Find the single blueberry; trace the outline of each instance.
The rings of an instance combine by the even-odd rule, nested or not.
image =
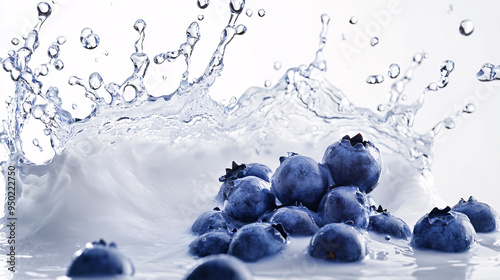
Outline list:
[[[234,185],[231,181],[242,178],[250,176],[258,177],[267,182],[270,183],[270,179],[272,175],[272,170],[267,166],[259,163],[255,163],[243,164],[239,165],[233,161],[231,168],[226,168],[226,174],[220,177],[219,181],[223,183],[215,199],[222,205],[227,198],[230,190]]]
[[[358,186],[360,190],[366,193],[370,193],[377,185],[382,171],[382,162],[379,151],[371,141],[364,141],[361,134],[358,134],[351,138],[347,135],[343,137],[340,141],[329,146],[326,151],[323,158],[323,162],[329,169],[336,185],[340,186],[353,185]]]
[[[226,255],[214,255],[203,259],[203,263],[198,266],[193,270],[186,276],[185,280],[251,280],[252,276],[250,272],[243,262],[234,257]]]
[[[196,234],[203,234],[210,230],[219,229],[227,229],[228,225],[223,215],[221,210],[217,207],[212,210],[213,211],[208,211],[200,215],[194,223],[191,228],[192,232]]]
[[[198,237],[189,245],[190,253],[193,255],[200,257],[204,257],[209,255],[222,254],[226,254],[229,248],[229,245],[232,239],[231,234],[226,230],[213,230],[215,231],[210,231]]]
[[[276,206],[275,201],[275,196],[269,191],[269,183],[257,177],[249,176],[234,181],[234,187],[229,192],[228,198],[225,203],[224,212],[228,215],[237,220],[244,222],[253,222],[257,221],[259,217],[266,213],[274,210]]]
[[[363,259],[367,253],[366,243],[362,234],[355,228],[349,225],[341,223],[334,224],[330,224],[326,225],[320,229],[313,236],[308,247],[308,254],[314,258],[328,261],[341,262],[353,262]]]
[[[328,180],[317,162],[312,158],[295,154],[290,156],[281,158],[281,163],[274,174],[271,180],[272,185],[271,188],[272,191],[284,206],[292,206],[301,204],[314,211],[317,210],[319,202],[328,190]]]
[[[377,210],[372,206],[372,211],[369,217],[369,224],[367,230],[375,232],[379,234],[389,235],[391,237],[395,238],[406,239],[411,238],[411,230],[409,226],[401,219],[394,216],[385,209],[382,209],[382,206],[379,206]]]
[[[286,247],[287,241],[287,234],[284,230],[281,224],[275,224],[260,222],[246,225],[239,229],[235,234],[229,248],[228,254],[237,257],[246,262],[254,262],[265,257],[274,255],[282,251]]]
[[[470,196],[470,198],[466,201],[462,199],[452,208],[453,211],[460,212],[468,216],[476,232],[489,232],[494,231],[496,228],[497,230],[499,218],[496,211],[492,207],[485,203],[477,201],[474,197]]]
[[[314,221],[319,219],[316,213],[304,207],[288,206],[287,207],[283,207],[274,211],[272,215],[269,220],[270,223],[278,224],[282,224],[286,232],[292,236],[308,236],[312,235],[319,230],[319,225]]]
[[[367,204],[366,195],[356,187],[348,186],[343,187],[338,187],[334,188],[325,195],[320,203],[319,212],[321,218],[324,224],[345,222],[352,221],[355,227],[366,229],[369,222],[369,210]]]
[[[84,249],[77,251],[67,271],[66,276],[71,277],[94,277],[123,275],[124,276],[130,276],[134,274],[134,267],[131,261],[117,250],[115,243],[110,243],[108,247],[102,239],[98,242],[88,243]]]
[[[453,211],[452,212],[450,206],[443,209],[434,208],[431,212],[423,216],[415,225],[411,242],[413,246],[420,248],[425,248],[448,252],[462,252],[468,250],[476,240],[476,233],[468,217],[464,214]]]

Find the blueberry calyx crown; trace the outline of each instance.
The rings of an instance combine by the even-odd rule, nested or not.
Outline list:
[[[476,200],[473,196],[470,196],[468,200],[466,202],[462,197],[459,202],[460,204],[468,202],[477,202],[477,198]]]
[[[356,144],[360,143],[365,147],[368,142],[363,140],[363,135],[362,137],[361,133],[359,133],[357,134],[351,138],[349,135],[344,136],[342,139],[345,140],[349,140],[350,144],[354,147]]]
[[[429,218],[431,218],[446,215],[451,215],[451,213],[449,213],[451,209],[448,205],[446,208],[442,209],[440,209],[436,207],[434,207],[430,213],[428,215]]]
[[[244,170],[246,167],[246,165],[244,164],[239,165],[234,161],[233,160],[231,168],[226,168],[226,174],[220,177],[219,180],[221,182],[225,182],[234,180],[241,177],[240,172]]]
[[[372,206],[372,208],[373,208],[375,212],[384,214],[388,214],[388,210],[383,208],[380,204],[377,209],[376,207],[375,209],[375,206]]]
[[[102,239],[101,239],[97,242],[98,241],[93,241],[91,244],[94,246],[102,246],[104,247],[109,246],[111,248],[117,248],[117,245],[113,242],[109,243],[109,245],[107,245],[105,241]]]
[[[284,162],[287,159],[291,157],[299,155],[298,153],[292,152],[288,152],[288,155],[286,156],[282,156],[279,158],[280,164]]]

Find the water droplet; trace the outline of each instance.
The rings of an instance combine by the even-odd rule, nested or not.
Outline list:
[[[11,41],[12,44],[14,45],[18,45],[20,42],[21,41],[17,38],[13,38]]]
[[[475,112],[476,108],[476,106],[472,103],[467,104],[464,108],[463,111],[463,112],[471,114],[469,113],[471,113]]]
[[[60,48],[58,44],[54,43],[48,48],[48,51],[47,51],[50,58],[57,58],[59,55]]]
[[[166,75],[162,75],[163,82],[164,81],[168,80],[167,79],[167,76]]]
[[[102,85],[103,84],[103,80],[99,73],[95,72],[89,76],[89,84],[92,89],[95,90],[99,89]]]
[[[371,75],[367,77],[366,82],[369,84],[378,84],[383,82],[384,81],[384,77],[381,75]]]
[[[378,111],[383,112],[387,109],[386,108],[385,105],[381,104],[379,104],[377,108]]]
[[[270,87],[271,85],[271,81],[270,80],[266,80],[264,83],[265,88],[266,87]]]
[[[96,61],[94,62],[98,62],[98,58],[93,59]]]
[[[341,37],[344,42],[346,39],[346,37],[344,33],[343,34],[342,32]]]
[[[39,75],[44,76],[46,76],[48,74],[49,70],[48,66],[46,64],[42,64],[42,66],[41,64],[38,70],[39,70]]]
[[[424,58],[426,58],[426,54],[420,53],[416,53],[413,57],[413,61],[419,64],[423,61]]]
[[[161,53],[157,55],[153,58],[153,61],[157,64],[162,64],[165,60],[165,54],[163,53]]]
[[[197,6],[201,9],[203,9],[207,8],[210,2],[209,0],[198,0],[197,2]]]
[[[32,143],[33,145],[38,147],[39,145],[39,140],[36,138],[35,137],[32,141]]]
[[[264,9],[259,9],[258,12],[259,17],[264,17],[266,13]]]
[[[274,69],[276,70],[280,70],[282,66],[280,62],[278,61],[277,60],[274,64]]]
[[[449,82],[449,78],[447,77],[442,77],[438,83],[438,87],[441,88],[442,88],[446,87]]]
[[[444,125],[447,129],[451,129],[455,128],[456,125],[454,120],[452,118],[448,117],[444,120]]]
[[[199,14],[197,18],[200,22],[201,21],[204,19],[204,15],[200,14],[200,16]]]
[[[63,61],[60,60],[60,59],[56,59],[53,61],[53,65],[55,69],[59,71],[63,69],[64,68],[64,64]]]
[[[389,66],[388,75],[390,78],[394,79],[398,77],[400,73],[400,68],[398,64],[394,63]]]
[[[374,46],[378,44],[379,42],[379,41],[378,37],[373,37],[370,42],[371,46]]]
[[[349,21],[349,23],[354,24],[356,24],[358,22],[358,18],[354,16],[352,16]]]
[[[249,18],[250,17],[253,15],[253,10],[249,9],[246,10],[246,14]]]
[[[144,32],[144,30],[146,27],[147,26],[144,20],[140,19],[138,19],[134,24],[134,29],[140,33]]]
[[[45,128],[43,131],[46,136],[49,136],[52,132],[49,128]]]
[[[40,2],[37,6],[38,15],[40,16],[49,17],[52,11],[51,7],[48,3],[44,2]]]
[[[440,72],[442,77],[448,77],[450,73],[454,70],[454,62],[450,60],[445,60],[441,65]]]
[[[474,24],[471,20],[467,19],[468,20],[463,20],[460,24],[459,30],[462,35],[467,36],[471,35],[473,33],[474,29]]]
[[[438,89],[438,84],[434,82],[433,82],[429,84],[426,89],[429,91],[437,91]]]
[[[81,32],[80,36],[80,40],[84,48],[88,49],[92,49],[96,48],[99,44],[100,43],[100,39],[98,35],[94,33],[93,33],[92,29],[88,28],[84,28]]]
[[[236,34],[239,35],[244,35],[242,34],[246,33],[247,29],[245,25],[241,24],[239,24],[236,28]]]
[[[109,54],[109,51],[105,51],[104,54],[106,56],[110,55]]]
[[[479,81],[492,81],[495,77],[495,67],[493,64],[489,63],[484,63],[478,73],[477,72],[476,76]]]
[[[64,36],[60,36],[57,38],[57,42],[59,45],[63,45],[66,41],[66,37]]]
[[[240,14],[242,11],[245,5],[245,0],[230,0],[230,7],[231,13]]]

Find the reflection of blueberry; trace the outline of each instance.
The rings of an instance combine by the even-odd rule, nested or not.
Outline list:
[[[206,212],[200,215],[194,223],[191,228],[192,232],[198,234],[203,234],[210,230],[215,229],[227,229],[227,223],[220,209],[217,207],[210,211]]]
[[[129,276],[134,274],[134,268],[132,262],[126,257],[118,251],[115,244],[111,242],[108,247],[102,239],[98,242],[88,243],[85,248],[76,252],[74,258],[71,263],[66,275],[69,277],[97,277],[102,276],[125,275]]]
[[[281,163],[277,169],[271,180],[272,184],[271,190],[284,206],[291,206],[301,204],[314,211],[316,210],[321,199],[327,191],[328,187],[328,180],[317,162],[312,158],[295,154],[288,157],[283,157],[280,159]]]
[[[347,135],[343,137],[340,141],[329,146],[326,151],[323,158],[323,163],[329,167],[331,174],[336,185],[340,186],[353,185],[357,186],[362,192],[369,193],[374,189],[378,183],[382,168],[381,163],[381,159],[379,151],[370,141],[364,141],[361,134],[358,134],[351,138]]]
[[[487,204],[478,201],[472,196],[466,201],[462,199],[452,208],[453,211],[460,212],[468,216],[477,233],[478,232],[490,232],[496,229],[498,221],[498,216],[495,210]]]
[[[189,245],[190,253],[196,256],[201,257],[217,254],[226,254],[228,250],[232,237],[227,231],[223,230],[213,230],[215,231],[210,231],[198,237]]]
[[[408,225],[402,220],[394,216],[388,212],[380,206],[378,209],[372,208],[372,212],[369,217],[369,224],[367,230],[382,234],[388,235],[395,238],[407,239],[411,237],[411,231]]]
[[[411,242],[416,247],[432,249],[448,252],[460,252],[468,250],[474,242],[476,237],[475,231],[470,221],[466,215],[458,212],[452,211],[450,207],[447,207],[442,210],[435,208],[429,213],[423,216],[415,225]]]
[[[246,265],[236,258],[226,255],[216,255],[205,258],[203,263],[195,268],[184,280],[222,280],[220,279],[229,280],[251,280],[252,276]]]
[[[312,235],[319,229],[318,225],[315,221],[319,219],[318,215],[305,207],[287,206],[274,211],[272,215],[268,221],[274,224],[282,224],[286,232],[293,236],[308,236]]]
[[[234,236],[229,247],[228,254],[237,257],[246,262],[254,262],[264,257],[274,255],[278,253],[284,249],[287,243],[287,235],[280,224],[273,224],[260,222],[246,225],[240,228]]]
[[[270,183],[270,179],[272,175],[272,170],[265,165],[257,163],[242,164],[240,165],[233,161],[232,163],[232,167],[226,169],[226,174],[220,177],[219,181],[223,183],[215,199],[222,205],[227,198],[230,190],[233,186],[232,181],[241,178],[252,176],[260,178],[266,182]]]
[[[325,225],[326,224],[331,223],[346,222],[352,221],[355,227],[361,228],[365,228],[368,226],[369,218],[369,210],[367,206],[366,195],[356,187],[345,186],[347,187],[337,187],[328,192],[323,198],[320,204],[319,213]]]
[[[349,225],[341,223],[337,223],[335,224],[330,224],[326,225],[316,232],[312,238],[309,245],[308,250],[309,255],[317,259],[340,262],[351,262],[360,260],[365,257],[367,252],[365,240],[361,233],[353,227]]]
[[[237,220],[244,222],[254,222],[265,213],[273,211],[275,207],[275,198],[269,189],[269,183],[257,177],[249,176],[234,181],[234,187],[229,192],[229,194],[225,204],[224,212],[228,215]]]

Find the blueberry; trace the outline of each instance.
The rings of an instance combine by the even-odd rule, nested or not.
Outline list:
[[[308,236],[312,235],[319,230],[319,226],[316,222],[319,218],[317,214],[304,207],[288,206],[279,209],[273,212],[272,216],[270,217],[269,222],[276,224],[282,224],[286,232],[292,236]]]
[[[200,257],[204,257],[209,255],[222,254],[226,254],[229,248],[232,237],[227,230],[213,230],[215,231],[210,231],[198,237],[189,245],[190,253],[193,255]]]
[[[475,241],[476,237],[476,233],[468,217],[464,214],[454,211],[453,212],[449,206],[441,210],[435,207],[430,213],[425,215],[418,221],[414,227],[412,239],[411,243],[416,247],[425,248],[448,252],[462,252],[468,250]]]
[[[235,234],[229,248],[228,254],[237,257],[246,262],[254,262],[265,257],[275,255],[284,249],[287,243],[287,234],[280,224],[275,224],[260,222],[246,225],[240,228]]]
[[[320,203],[319,212],[321,218],[324,224],[344,222],[352,221],[355,227],[367,229],[369,221],[369,211],[365,194],[359,191],[358,187],[346,186],[344,187],[338,187],[334,188],[325,195]]]
[[[314,258],[328,261],[341,262],[354,262],[362,259],[367,255],[367,250],[365,240],[362,234],[355,228],[349,225],[341,223],[334,224],[327,224],[316,232],[312,238],[308,247],[308,254]]]
[[[411,231],[408,225],[401,219],[396,217],[389,213],[386,209],[382,209],[382,206],[379,206],[378,209],[372,208],[372,212],[369,217],[369,224],[367,229],[376,233],[388,235],[394,238],[406,239],[411,238]]]
[[[216,197],[216,199],[219,203],[223,204],[226,199],[227,199],[229,191],[233,186],[232,181],[242,178],[250,176],[258,177],[267,182],[270,183],[270,179],[272,175],[272,170],[267,166],[262,164],[256,163],[243,164],[239,165],[233,161],[231,168],[226,168],[226,174],[219,178],[219,181],[223,183]]]
[[[222,280],[220,279],[229,280],[251,280],[252,276],[246,265],[236,258],[226,255],[216,255],[205,258],[203,263],[198,266],[193,270],[186,276],[185,280]]]
[[[351,138],[347,135],[343,137],[340,141],[329,146],[326,151],[323,158],[323,162],[330,170],[333,179],[337,186],[355,185],[362,191],[369,194],[377,185],[381,174],[382,166],[382,162],[379,151],[370,141],[364,141],[361,134],[358,134]]]
[[[119,275],[130,276],[134,274],[134,268],[132,262],[126,257],[118,251],[115,244],[111,242],[108,247],[102,239],[98,242],[88,243],[85,248],[76,252],[74,258],[67,271],[66,276],[71,277],[94,277]]]
[[[234,187],[230,189],[228,197],[225,203],[224,212],[228,215],[237,220],[244,222],[256,222],[260,216],[275,209],[275,198],[269,189],[269,183],[257,177],[249,176],[240,179],[234,180]]]
[[[274,174],[271,180],[272,185],[271,190],[284,206],[291,206],[301,204],[314,211],[317,210],[320,201],[328,189],[328,179],[316,161],[312,158],[295,154],[290,156],[281,158],[281,163]]]
[[[203,234],[210,230],[217,229],[226,229],[228,226],[226,220],[223,215],[220,209],[217,207],[210,211],[206,212],[200,215],[194,223],[191,228],[192,232],[196,234]]]
[[[466,201],[462,199],[452,208],[453,211],[460,212],[468,216],[476,232],[490,232],[496,229],[498,225],[498,216],[495,210],[487,204],[478,201],[472,196]]]

